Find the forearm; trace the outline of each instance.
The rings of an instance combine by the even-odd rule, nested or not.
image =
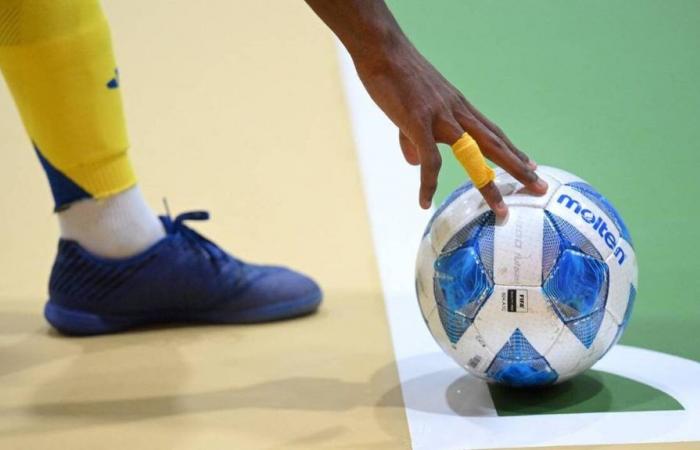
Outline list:
[[[305,0],[314,11],[338,37],[356,62],[360,59],[366,62],[375,62],[382,59],[398,48],[413,48],[383,0]]]

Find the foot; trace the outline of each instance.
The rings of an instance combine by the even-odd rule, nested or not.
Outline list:
[[[91,254],[74,241],[61,239],[49,283],[49,299],[45,308],[45,317],[55,328],[66,334],[85,335],[112,333],[150,324],[175,323],[205,323],[226,324],[264,322],[296,317],[314,312],[321,302],[322,294],[318,285],[310,278],[286,268],[248,264],[235,258],[184,224],[188,220],[208,220],[207,212],[188,212],[178,216],[173,220],[169,217],[161,217],[167,236],[140,254],[124,259],[106,259]]]

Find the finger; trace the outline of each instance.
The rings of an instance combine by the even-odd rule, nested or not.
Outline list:
[[[463,129],[454,118],[444,119],[436,124],[435,131],[436,138],[441,142],[449,142],[453,149],[455,156],[463,166],[489,206],[499,218],[505,217],[508,211],[500,192],[495,185],[493,181],[493,170],[488,167],[480,151],[478,144],[470,136],[466,136]],[[465,145],[461,143],[465,138],[470,143]],[[483,186],[478,183],[485,183]],[[472,152],[471,156],[468,152]]]
[[[455,157],[468,174],[474,186],[478,189],[480,189],[495,179],[495,173],[493,169],[489,167],[480,149],[478,143],[466,132],[451,146]]]
[[[433,127],[433,133],[437,142],[452,145],[464,134],[464,129],[454,117],[451,115],[437,118],[434,122]]]
[[[431,206],[433,196],[437,188],[438,175],[442,164],[442,159],[434,139],[429,131],[425,129],[414,142],[416,142],[419,154],[421,167],[421,179],[419,195],[419,203],[422,208],[427,209]]]
[[[411,165],[415,166],[420,164],[420,157],[416,148],[407,136],[401,131],[399,131],[399,141],[402,152],[407,163]]]
[[[523,152],[516,146],[512,142],[507,135],[503,132],[501,128],[491,121],[472,105],[465,100],[465,106],[481,123],[502,140],[515,155],[522,161],[528,165],[531,169],[535,170],[537,166],[536,162],[530,158],[527,154]]]
[[[478,143],[485,156],[508,172],[515,178],[526,186],[529,191],[535,194],[542,195],[546,192],[548,187],[546,182],[540,179],[534,171],[511,151],[502,140],[487,128],[479,121],[473,115],[457,112],[455,117],[464,128]]]
[[[480,189],[482,195],[486,202],[493,211],[498,218],[503,218],[507,216],[508,210],[500,192],[494,183],[495,182],[490,182]]]

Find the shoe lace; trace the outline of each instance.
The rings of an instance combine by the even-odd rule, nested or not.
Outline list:
[[[189,211],[177,215],[173,221],[169,213],[164,216],[166,227],[170,233],[178,233],[192,246],[204,252],[212,263],[218,270],[223,262],[235,259],[221,249],[214,243],[186,225],[185,221],[204,221],[209,220],[210,216],[207,211]]]

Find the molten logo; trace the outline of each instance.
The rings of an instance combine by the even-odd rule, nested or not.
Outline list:
[[[580,215],[583,220],[591,226],[604,241],[607,246],[613,251],[614,255],[617,259],[619,265],[622,265],[626,257],[624,250],[616,245],[619,243],[617,238],[610,229],[607,222],[601,216],[597,216],[589,209],[584,208],[579,201],[566,194],[561,194],[557,200],[557,203],[561,204],[570,210],[573,210],[576,214]]]

